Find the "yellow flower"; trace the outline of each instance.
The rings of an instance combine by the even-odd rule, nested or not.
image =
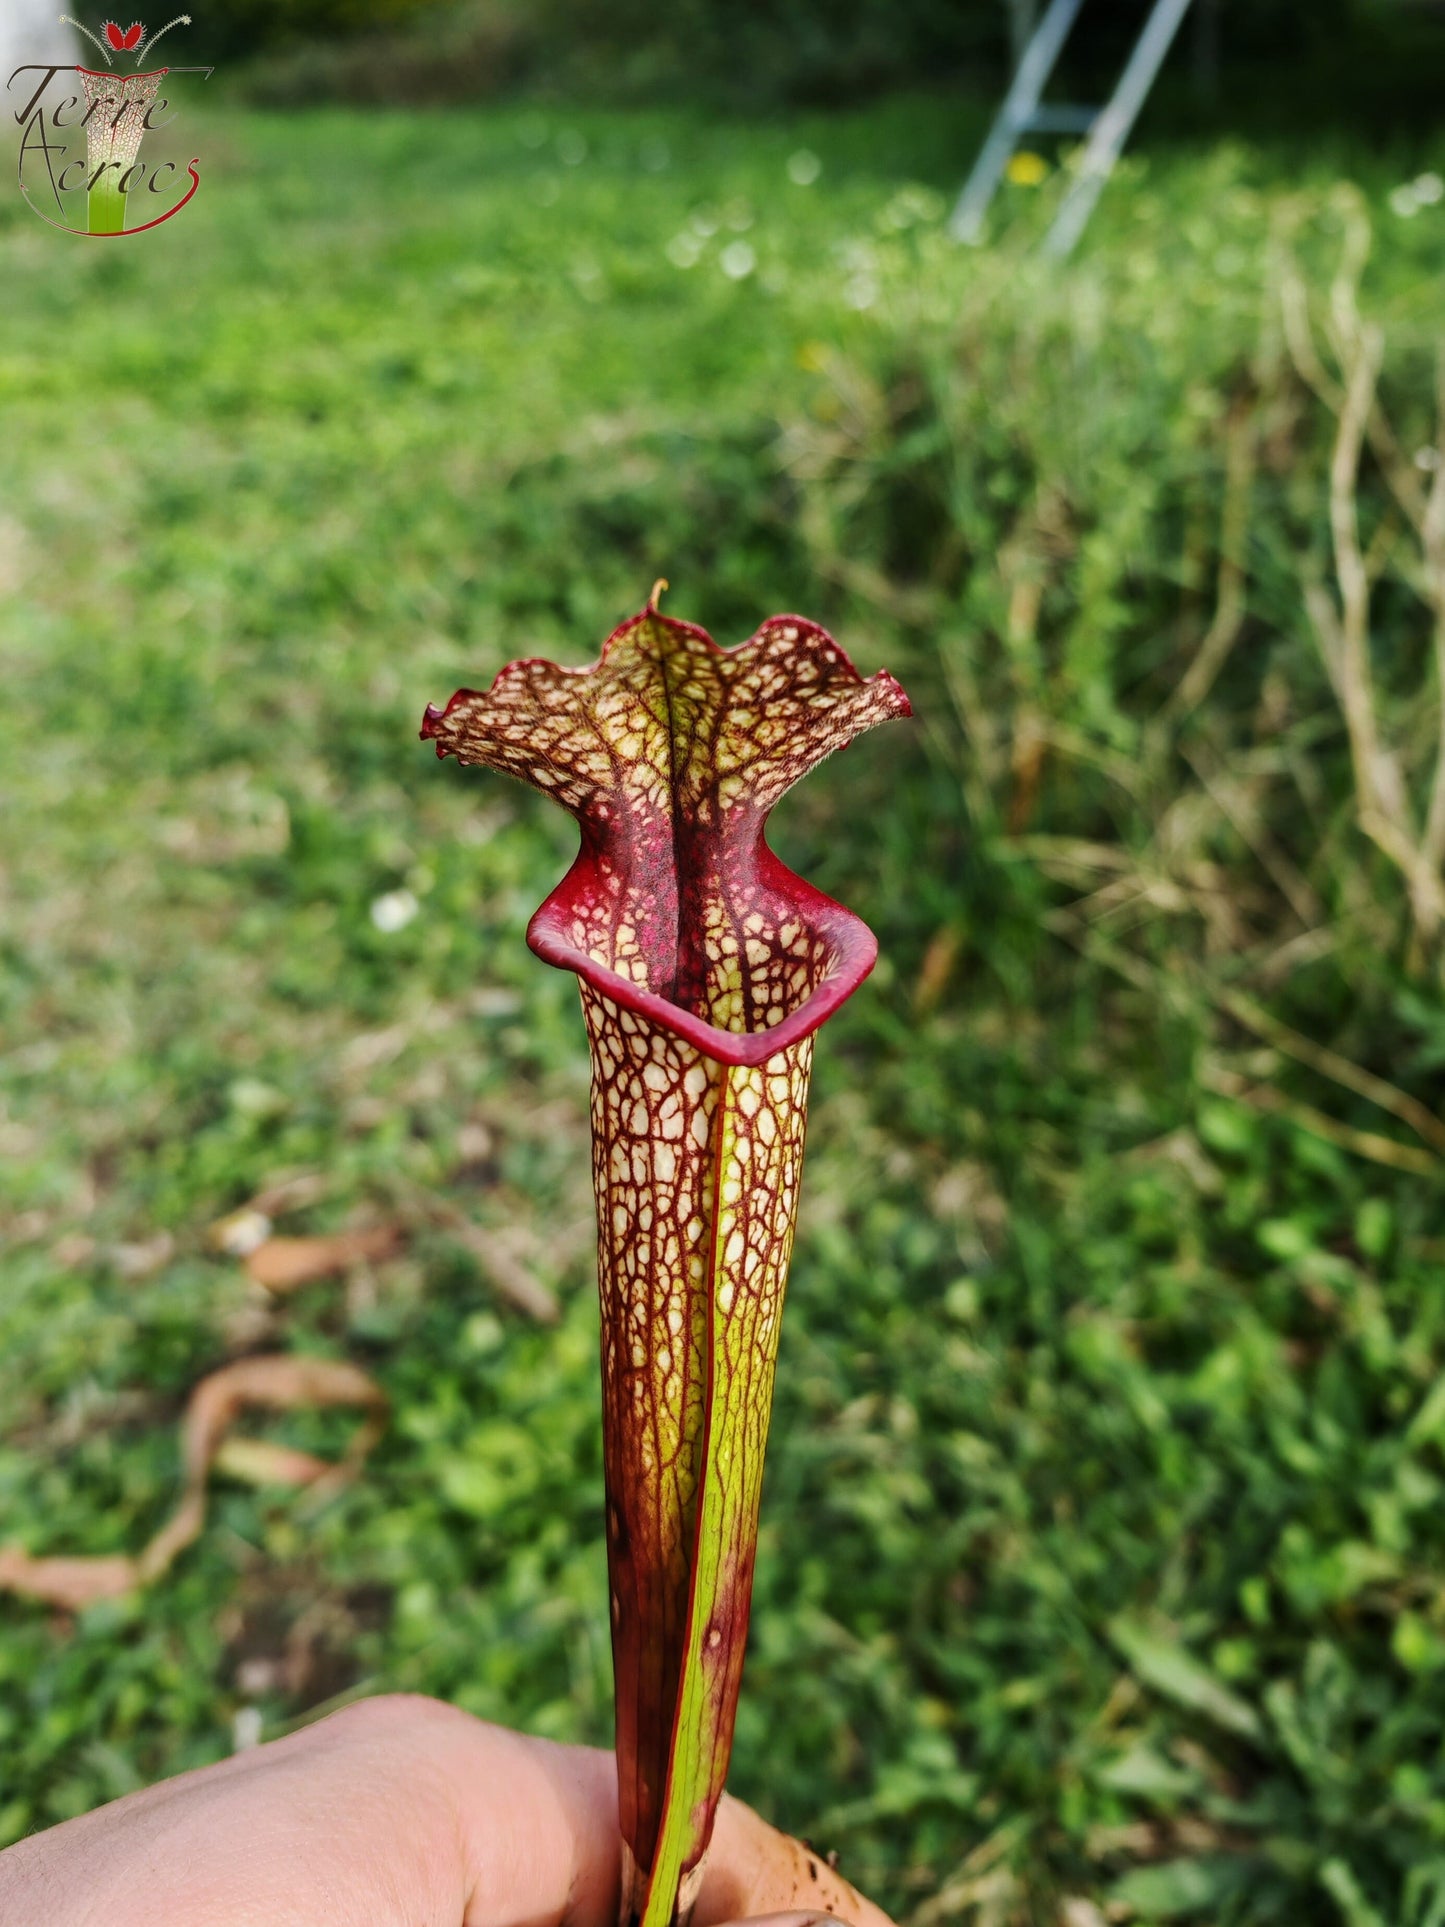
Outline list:
[[[1040,154],[1027,150],[1021,150],[1012,156],[1006,170],[1008,180],[1017,185],[1027,187],[1036,187],[1044,181],[1050,171],[1048,163]]]

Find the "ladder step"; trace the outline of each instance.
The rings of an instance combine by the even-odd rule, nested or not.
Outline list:
[[[1084,106],[1058,105],[1054,106],[1040,106],[1018,125],[1019,133],[1056,134],[1086,134],[1091,131],[1102,109]]]
[[[958,241],[974,246],[984,239],[988,209],[1022,136],[1030,134],[1079,134],[1087,137],[1082,158],[1044,243],[1044,253],[1060,260],[1074,247],[1103,186],[1113,169],[1191,0],[1155,0],[1107,107],[1095,109],[1074,105],[1043,106],[1040,99],[1084,0],[1051,0],[1030,40],[950,218],[947,231]]]

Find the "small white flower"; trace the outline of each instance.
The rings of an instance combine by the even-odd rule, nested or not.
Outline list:
[[[252,1749],[260,1744],[263,1728],[263,1716],[258,1708],[244,1704],[234,1712],[232,1724],[232,1744],[234,1753],[241,1753]]]
[[[392,934],[405,928],[417,915],[420,907],[418,900],[410,890],[403,888],[385,893],[372,901],[370,908],[371,921],[378,930],[386,934]]]
[[[288,1109],[288,1100],[284,1093],[257,1077],[242,1076],[232,1081],[228,1088],[227,1096],[231,1108],[238,1116],[256,1122],[264,1122],[283,1114]]]
[[[788,177],[793,184],[802,187],[810,186],[818,180],[822,170],[822,163],[815,153],[807,149],[800,149],[791,155],[787,162]]]
[[[878,281],[868,273],[860,273],[853,276],[846,285],[843,296],[846,305],[858,311],[864,311],[874,305],[879,292]]]
[[[1402,218],[1410,218],[1418,213],[1420,205],[1416,190],[1415,184],[1412,182],[1399,185],[1391,191],[1388,198],[1389,206],[1394,213]]]
[[[212,1225],[209,1236],[214,1247],[227,1255],[243,1259],[261,1246],[271,1236],[272,1222],[268,1215],[247,1206]]]
[[[1428,171],[1419,175],[1412,184],[1417,204],[1424,206],[1438,204],[1445,196],[1445,182],[1439,174],[1433,171]]]
[[[691,233],[684,231],[675,235],[667,245],[666,251],[667,257],[673,265],[681,269],[687,269],[695,266],[701,257],[702,247],[698,239]]]
[[[723,273],[731,280],[741,281],[753,272],[756,266],[756,254],[748,243],[740,240],[731,243],[722,251],[719,260]]]
[[[887,230],[898,232],[916,224],[932,222],[940,219],[946,208],[943,197],[932,190],[916,184],[908,184],[897,191],[879,217],[881,225]]]

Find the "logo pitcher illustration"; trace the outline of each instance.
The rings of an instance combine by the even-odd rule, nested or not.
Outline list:
[[[174,160],[141,159],[140,150],[145,136],[168,124],[172,101],[166,85],[183,74],[210,75],[210,67],[139,67],[163,36],[178,26],[191,24],[189,15],[180,15],[151,35],[142,22],[105,21],[99,35],[65,15],[59,18],[85,35],[105,58],[105,69],[35,63],[19,66],[6,83],[12,96],[29,94],[14,116],[22,130],[18,166],[19,189],[34,212],[51,226],[68,233],[109,239],[141,233],[162,225],[187,205],[199,187],[199,160],[193,156],[182,170]],[[51,84],[67,76],[78,75],[81,92],[56,99]],[[137,71],[116,72],[115,56],[129,57]],[[71,216],[84,194],[85,225],[74,225]]]

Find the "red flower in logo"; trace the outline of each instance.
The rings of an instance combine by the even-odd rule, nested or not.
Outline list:
[[[144,30],[141,22],[133,22],[128,30],[123,31],[114,21],[107,21],[103,27],[103,32],[111,48],[117,51],[129,51],[135,48],[141,40]]]

